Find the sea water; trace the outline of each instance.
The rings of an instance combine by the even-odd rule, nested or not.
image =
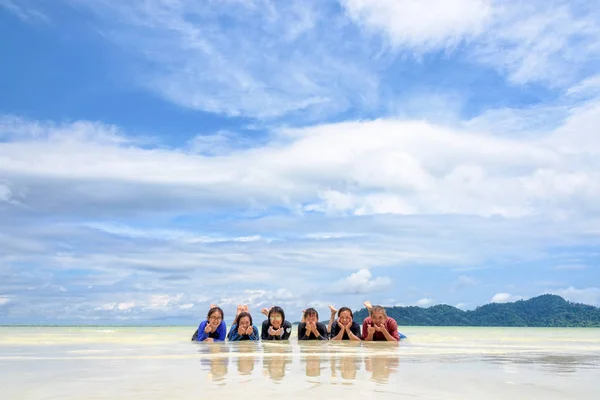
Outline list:
[[[381,398],[454,399],[580,399],[596,398],[600,392],[600,329],[514,328],[458,328],[408,327],[400,329],[409,338],[399,343],[308,342],[300,344],[294,336],[289,342],[193,343],[189,340],[195,328],[191,327],[0,327],[0,394],[2,399],[192,399],[325,398],[359,399]]]

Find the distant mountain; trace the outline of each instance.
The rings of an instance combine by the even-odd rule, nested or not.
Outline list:
[[[387,314],[396,320],[400,326],[492,326],[515,327],[600,327],[600,308],[587,305],[569,302],[556,295],[545,294],[528,300],[522,300],[512,303],[492,303],[478,307],[474,310],[466,311],[447,305],[440,305],[424,308],[414,306],[404,307],[385,307]],[[367,310],[363,308],[354,314],[354,320],[361,321],[368,316]]]

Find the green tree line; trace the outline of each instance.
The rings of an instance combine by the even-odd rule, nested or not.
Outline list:
[[[449,305],[438,305],[426,308],[414,306],[402,307],[385,307],[388,315],[396,320],[400,326],[491,326],[514,327],[600,327],[600,308],[588,305],[569,302],[556,295],[545,294],[528,300],[522,300],[511,303],[492,303],[478,307],[474,310],[465,311]],[[354,314],[354,320],[361,321],[368,316],[367,310],[363,308]]]

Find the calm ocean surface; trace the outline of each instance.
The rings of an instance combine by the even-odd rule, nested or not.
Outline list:
[[[236,343],[214,344],[190,343],[195,326],[184,327],[0,327],[0,391],[2,399],[195,399],[223,398],[254,399],[269,397],[326,399],[331,398],[354,399],[386,398],[449,399],[594,399],[600,392],[600,329],[508,328],[456,328],[402,327],[400,331],[410,337],[399,344],[332,342],[299,344],[294,337],[289,343]]]

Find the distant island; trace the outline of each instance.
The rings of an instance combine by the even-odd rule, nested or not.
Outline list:
[[[478,307],[474,310],[464,311],[450,305],[438,305],[425,308],[415,306],[401,307],[385,307],[387,314],[398,322],[398,326],[482,326],[505,327],[600,327],[600,308],[588,305],[569,302],[556,295],[545,294],[528,300],[522,300],[511,303],[492,303]],[[361,321],[368,316],[367,310],[363,308],[353,314],[356,321]]]

